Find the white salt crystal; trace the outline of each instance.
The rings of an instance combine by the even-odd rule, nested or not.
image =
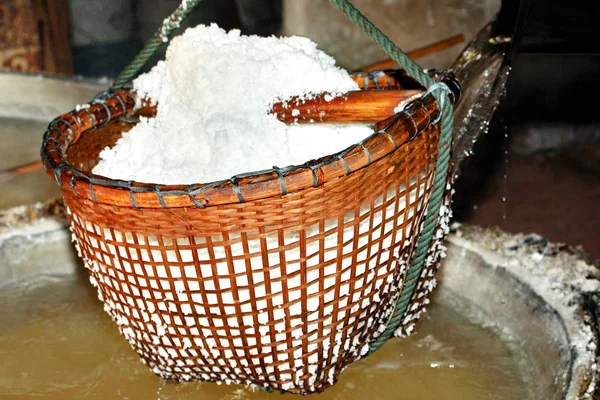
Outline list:
[[[265,312],[263,312],[258,315],[258,320],[260,324],[266,324],[269,320],[268,314]]]
[[[167,51],[166,60],[160,62],[148,73],[140,76],[134,82],[134,88],[140,95],[148,97],[159,104],[156,118],[144,119],[120,139],[112,149],[107,148],[100,153],[101,160],[92,172],[114,178],[159,183],[184,184],[225,179],[239,173],[303,163],[309,160],[339,151],[369,136],[373,130],[367,126],[299,125],[286,125],[267,112],[275,102],[294,96],[309,98],[316,93],[329,92],[329,100],[342,93],[359,88],[347,72],[335,66],[335,60],[316,48],[315,43],[303,37],[265,38],[253,36],[243,36],[236,29],[228,33],[213,24],[186,30],[183,35],[173,39]]]

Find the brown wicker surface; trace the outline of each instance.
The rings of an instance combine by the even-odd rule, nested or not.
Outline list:
[[[379,125],[380,132],[342,153],[297,167],[246,176],[214,184],[166,186],[111,180],[89,174],[101,149],[114,143],[122,133],[133,125],[117,118],[131,112],[134,101],[128,92],[118,92],[101,103],[60,117],[51,126],[44,140],[43,157],[47,172],[60,183],[76,243],[108,312],[145,363],[157,374],[172,381],[202,380],[250,384],[297,393],[320,391],[336,382],[339,372],[366,352],[371,342],[382,332],[395,304],[429,199],[437,153],[439,127],[428,124],[437,113],[437,104],[429,99]]]

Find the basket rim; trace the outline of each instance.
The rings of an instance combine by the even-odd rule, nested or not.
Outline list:
[[[125,118],[131,115],[139,104],[136,93],[128,89],[121,89],[114,92],[103,92],[89,103],[54,119],[49,125],[42,140],[41,157],[47,174],[56,181],[62,190],[70,190],[77,196],[105,204],[124,207],[143,208],[168,208],[191,207],[203,208],[265,199],[319,186],[351,173],[383,158],[431,127],[439,115],[438,105],[434,97],[430,94],[415,100],[402,111],[376,124],[373,134],[339,152],[297,165],[243,173],[224,180],[205,183],[170,185],[121,180],[84,172],[68,162],[66,154],[69,147],[77,142],[83,134],[106,125],[128,122]],[[375,76],[383,71],[372,71],[370,75]]]

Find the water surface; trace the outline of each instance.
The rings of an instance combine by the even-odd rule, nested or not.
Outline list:
[[[229,386],[210,383],[169,384],[162,382],[142,364],[105,313],[83,270],[80,276],[42,276],[0,289],[0,399],[32,399],[45,398],[68,399],[204,399],[238,399],[291,399],[297,396],[258,392],[236,385]],[[337,399],[448,399],[472,400],[489,399],[527,399],[527,392],[519,365],[520,360],[494,332],[472,324],[458,311],[469,308],[459,302],[450,306],[435,299],[419,327],[419,333],[408,339],[393,339],[372,355],[351,365],[341,376],[337,385],[320,395],[309,396],[320,400]]]

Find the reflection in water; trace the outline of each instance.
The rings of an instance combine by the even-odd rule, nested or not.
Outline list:
[[[283,400],[297,396],[258,392],[236,385],[229,386],[209,383],[168,384],[162,382],[142,364],[105,313],[84,273],[79,276],[39,277],[0,290],[0,398],[32,399],[41,396],[64,399],[200,399],[204,400],[217,399],[242,400],[251,399]],[[308,396],[321,400],[364,399],[527,399],[523,371],[519,366],[520,357],[491,331],[468,322],[468,316],[458,313],[473,307],[461,300],[451,305],[434,300],[428,312],[431,318],[420,326],[420,332],[409,339],[393,339],[372,355],[351,365],[341,376],[338,384],[319,395]]]

